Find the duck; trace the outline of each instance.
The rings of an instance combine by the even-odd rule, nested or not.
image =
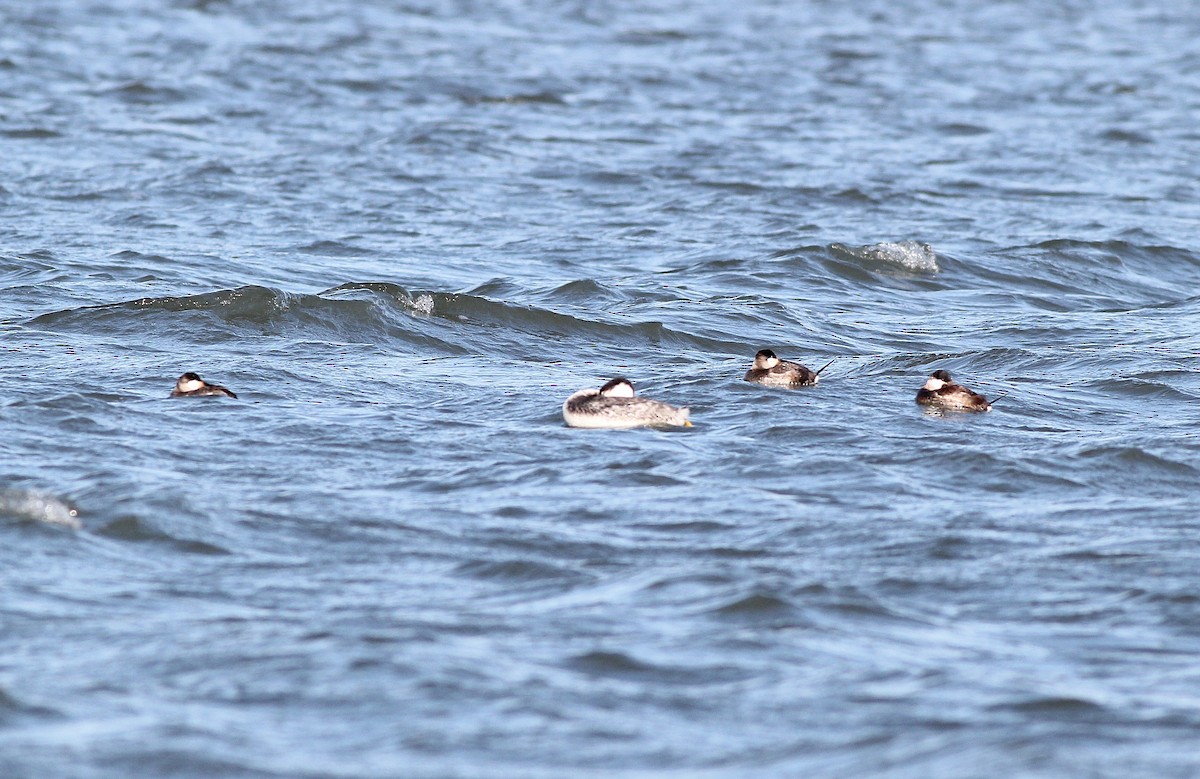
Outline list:
[[[936,370],[931,375],[922,388],[918,390],[915,400],[918,404],[944,410],[959,411],[984,412],[992,410],[991,404],[983,395],[976,393],[961,385],[953,382],[950,373],[944,370]]]
[[[692,427],[689,408],[672,406],[666,403],[635,395],[633,384],[625,377],[616,377],[606,383],[598,389],[588,388],[574,393],[563,403],[562,412],[565,423],[570,427],[600,429],[622,429],[646,426],[673,426]]]
[[[818,384],[820,374],[831,365],[832,360],[816,372],[801,364],[782,360],[770,349],[762,349],[756,353],[753,364],[743,377],[744,381],[762,384],[766,386],[794,388]]]
[[[237,399],[237,395],[226,387],[206,382],[196,372],[186,372],[179,377],[174,388],[171,393],[171,397],[224,396]]]

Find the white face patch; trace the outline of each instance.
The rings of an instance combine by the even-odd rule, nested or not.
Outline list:
[[[944,380],[931,376],[924,385],[924,390],[935,391],[940,390],[945,384]]]
[[[755,367],[761,370],[774,368],[781,362],[777,356],[757,356],[755,362]]]
[[[622,382],[610,388],[602,393],[605,397],[613,397],[630,398],[634,397],[634,389],[632,385],[626,382]]]
[[[186,381],[181,379],[177,384],[177,390],[181,392],[193,392],[202,389],[206,384],[202,381],[197,379],[188,380]]]

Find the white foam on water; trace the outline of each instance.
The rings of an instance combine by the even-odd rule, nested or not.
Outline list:
[[[909,270],[932,273],[939,271],[936,254],[930,245],[916,241],[909,240],[897,242],[884,242],[859,248],[858,252],[866,259],[897,265]]]
[[[412,301],[411,305],[414,312],[429,315],[433,313],[434,305],[434,298],[428,293],[419,294],[416,299]]]
[[[58,498],[48,493],[26,490],[10,489],[0,491],[0,516],[7,516],[20,520],[41,522],[47,524],[79,529],[83,526],[77,511]]]

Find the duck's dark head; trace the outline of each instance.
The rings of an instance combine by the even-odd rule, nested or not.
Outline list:
[[[206,384],[197,373],[191,372],[186,372],[179,377],[176,386],[176,390],[180,392],[192,392],[203,388]]]
[[[779,364],[780,360],[772,350],[764,349],[756,353],[754,361],[754,368],[761,370],[768,370]]]

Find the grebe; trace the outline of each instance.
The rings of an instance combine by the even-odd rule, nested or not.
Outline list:
[[[776,356],[774,352],[768,349],[763,349],[756,353],[752,367],[744,376],[745,381],[757,383],[767,386],[791,388],[816,385],[819,380],[819,376],[833,361],[818,370],[814,371],[801,364],[782,360]]]
[[[235,393],[223,386],[207,383],[197,374],[193,372],[188,372],[181,375],[171,393],[171,397],[223,396],[237,398]]]
[[[598,389],[585,389],[572,394],[563,404],[562,411],[564,420],[568,426],[582,428],[630,428],[642,426],[691,426],[688,407],[678,408],[662,402],[635,396],[633,385],[624,377],[616,377]]]
[[[921,405],[956,411],[976,411],[981,412],[991,410],[991,405],[983,395],[976,393],[961,385],[952,382],[949,372],[942,370],[937,370],[932,374],[924,385],[917,393],[916,402]]]

